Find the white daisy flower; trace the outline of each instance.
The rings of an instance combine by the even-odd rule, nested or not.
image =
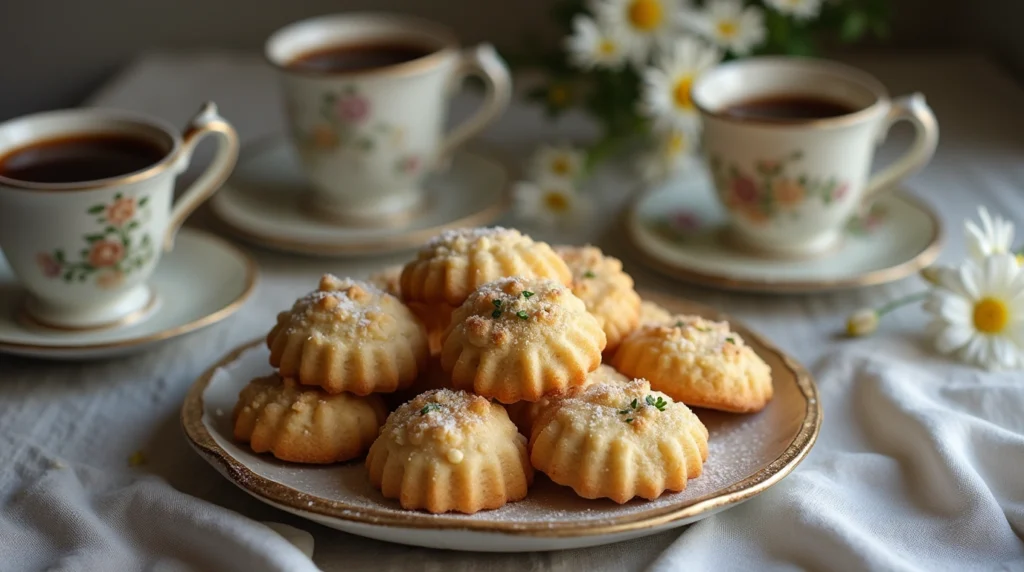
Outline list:
[[[642,157],[639,164],[641,175],[648,183],[660,182],[678,173],[692,168],[697,162],[691,137],[684,131],[677,129],[673,129],[658,134],[654,147],[649,153]]]
[[[715,65],[721,58],[721,53],[716,49],[691,36],[684,36],[674,42],[671,47],[659,56],[655,66],[647,69],[643,76],[642,99],[640,103],[640,109],[643,114],[654,118],[661,128],[679,128],[697,131],[699,127],[699,115],[691,99],[691,86],[701,72]]]
[[[965,222],[965,231],[969,250],[973,258],[980,261],[991,255],[1012,253],[1014,234],[1014,225],[996,214],[993,218],[985,207],[979,207],[978,212],[981,223],[980,228],[972,219]]]
[[[790,15],[799,20],[806,20],[817,17],[821,8],[822,0],[765,0],[765,3],[781,13]]]
[[[530,177],[536,181],[552,179],[564,181],[568,186],[572,187],[573,183],[582,176],[586,157],[583,151],[568,145],[554,146],[542,145],[534,153],[530,160],[529,171]]]
[[[567,181],[558,179],[548,179],[540,181],[521,181],[513,188],[513,197],[516,214],[522,219],[536,223],[540,226],[551,227],[560,224],[577,224],[588,215],[589,207],[585,200]]]
[[[988,368],[1024,368],[1024,272],[1010,254],[996,254],[982,261],[968,259],[957,268],[940,271],[937,277],[939,284],[930,294],[923,308],[935,316],[929,330],[935,337],[935,348],[942,353],[954,353],[964,360]]]
[[[625,43],[625,51],[629,59],[638,67],[647,63],[654,47],[659,44],[663,45],[668,42],[677,31],[677,21],[682,13],[682,6],[679,0],[594,0],[591,9],[603,27],[616,30]]]
[[[614,69],[620,68],[626,58],[626,43],[621,32],[621,27],[602,26],[589,17],[582,15],[576,15],[572,21],[573,33],[565,40],[565,46],[568,52],[570,62],[577,67],[587,70],[597,67],[604,67]]]
[[[682,23],[696,32],[704,36],[719,46],[739,56],[747,54],[764,42],[766,35],[763,13],[761,9],[754,6],[744,7],[741,0],[710,0],[703,11],[687,12]]]

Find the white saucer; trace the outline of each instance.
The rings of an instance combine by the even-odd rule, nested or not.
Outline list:
[[[212,209],[234,234],[250,242],[272,249],[311,255],[334,256],[366,255],[418,247],[431,237],[448,228],[485,225],[494,221],[508,208],[509,175],[501,163],[484,155],[467,152],[456,152],[446,172],[431,175],[425,182],[426,195],[423,205],[409,220],[375,226],[350,226],[318,219],[310,215],[304,201],[306,185],[296,154],[286,139],[276,138],[251,148],[240,160],[231,179],[211,200]]]
[[[789,260],[761,257],[735,248],[729,244],[724,208],[713,194],[711,183],[706,177],[695,176],[682,182],[678,181],[647,190],[636,199],[626,217],[626,226],[632,242],[649,265],[664,273],[688,282],[724,289],[778,293],[796,293],[851,288],[890,282],[906,277],[931,263],[939,254],[942,233],[939,220],[931,209],[905,193],[890,193],[878,199],[867,214],[851,221],[842,244],[835,250],[814,259]]]
[[[526,499],[472,515],[428,513],[401,509],[397,501],[385,498],[370,483],[362,459],[334,465],[297,465],[256,453],[233,438],[231,414],[241,389],[253,378],[271,372],[264,340],[257,340],[228,354],[194,383],[183,402],[181,420],[192,447],[222,475],[260,501],[321,524],[361,536],[403,544],[455,550],[510,552],[570,549],[611,543],[641,537],[694,522],[756,496],[787,476],[810,451],[821,425],[821,409],[814,381],[801,365],[734,319],[728,322],[770,366],[775,396],[763,411],[748,416],[703,410],[695,410],[710,433],[708,458],[701,476],[689,482],[684,490],[647,501],[636,499],[620,505],[606,499],[586,500],[538,473]],[[644,298],[662,305],[674,313],[697,314],[716,319],[728,319],[709,307],[669,296],[644,294]]]
[[[138,352],[152,344],[191,332],[224,319],[235,312],[253,291],[257,278],[257,266],[246,254],[224,240],[207,233],[185,228],[178,234],[173,251],[164,255],[148,284],[160,301],[152,314],[144,320],[124,327],[85,331],[58,331],[29,323],[21,318],[25,296],[4,259],[0,256],[0,352],[51,359],[98,359]]]

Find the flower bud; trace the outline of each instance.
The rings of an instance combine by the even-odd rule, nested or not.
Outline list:
[[[847,334],[852,337],[857,337],[869,335],[877,330],[879,319],[879,315],[877,311],[870,308],[859,310],[850,315],[847,321]]]

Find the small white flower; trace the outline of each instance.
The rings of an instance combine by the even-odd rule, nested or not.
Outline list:
[[[721,58],[721,53],[713,47],[694,37],[684,36],[674,42],[671,47],[659,56],[655,66],[647,69],[643,76],[642,100],[640,104],[641,112],[655,119],[661,128],[680,128],[695,131],[699,130],[699,115],[691,98],[691,86],[701,72],[715,65]]]
[[[981,228],[972,219],[965,222],[965,232],[971,256],[975,259],[980,261],[993,254],[1004,254],[1012,252],[1014,233],[1014,225],[996,214],[993,218],[985,207],[979,207],[978,212],[981,223]]]
[[[703,11],[688,12],[683,20],[683,25],[704,36],[719,46],[739,56],[748,54],[765,41],[766,33],[762,9],[752,6],[744,7],[741,0],[710,0]]]
[[[584,198],[566,181],[555,178],[536,182],[530,181],[519,181],[513,190],[513,198],[517,215],[522,219],[536,223],[541,226],[551,227],[560,224],[572,224],[580,222],[587,215],[588,207]]]
[[[617,69],[623,64],[626,56],[626,44],[620,27],[600,25],[591,18],[583,15],[576,15],[572,21],[573,34],[566,38],[565,45],[571,62],[577,67],[587,70],[597,67],[603,67]]]
[[[1024,368],[1024,272],[1010,254],[997,254],[980,261],[968,259],[956,268],[939,272],[937,278],[940,284],[930,294],[923,308],[934,316],[929,328],[935,339],[935,346],[939,352],[948,354],[955,353],[963,360],[988,368]]]
[[[869,335],[877,330],[880,318],[878,311],[872,308],[866,308],[857,311],[850,315],[847,321],[847,334],[852,337],[857,337]]]
[[[573,183],[582,175],[585,161],[585,155],[583,151],[567,145],[559,146],[549,146],[545,145],[538,148],[533,155],[530,162],[529,173],[531,178],[536,181],[540,181],[549,179],[562,180],[571,188]]]
[[[660,182],[678,173],[692,168],[697,162],[691,137],[684,131],[677,129],[671,129],[657,134],[653,148],[646,155],[641,158],[639,165],[642,178],[649,183]]]
[[[765,0],[765,3],[781,13],[790,15],[799,20],[805,20],[817,17],[821,8],[822,0]]]
[[[601,26],[616,31],[624,41],[626,56],[638,67],[647,63],[654,47],[668,42],[677,31],[677,21],[682,12],[682,6],[679,0],[594,0],[591,8]]]

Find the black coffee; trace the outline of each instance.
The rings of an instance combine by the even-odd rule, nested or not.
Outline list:
[[[375,43],[371,44],[350,44],[330,46],[302,54],[287,64],[288,68],[300,71],[323,73],[363,71],[407,62],[428,55],[432,50],[419,45],[395,43]]]
[[[843,103],[821,97],[801,95],[781,95],[752,99],[735,104],[725,109],[723,114],[738,119],[757,119],[781,121],[795,121],[835,117],[845,115],[857,110]]]
[[[91,181],[124,175],[145,169],[160,161],[168,154],[165,149],[148,139],[120,134],[86,134],[38,141],[9,152],[0,157],[0,176],[21,181],[43,183],[63,183]]]

